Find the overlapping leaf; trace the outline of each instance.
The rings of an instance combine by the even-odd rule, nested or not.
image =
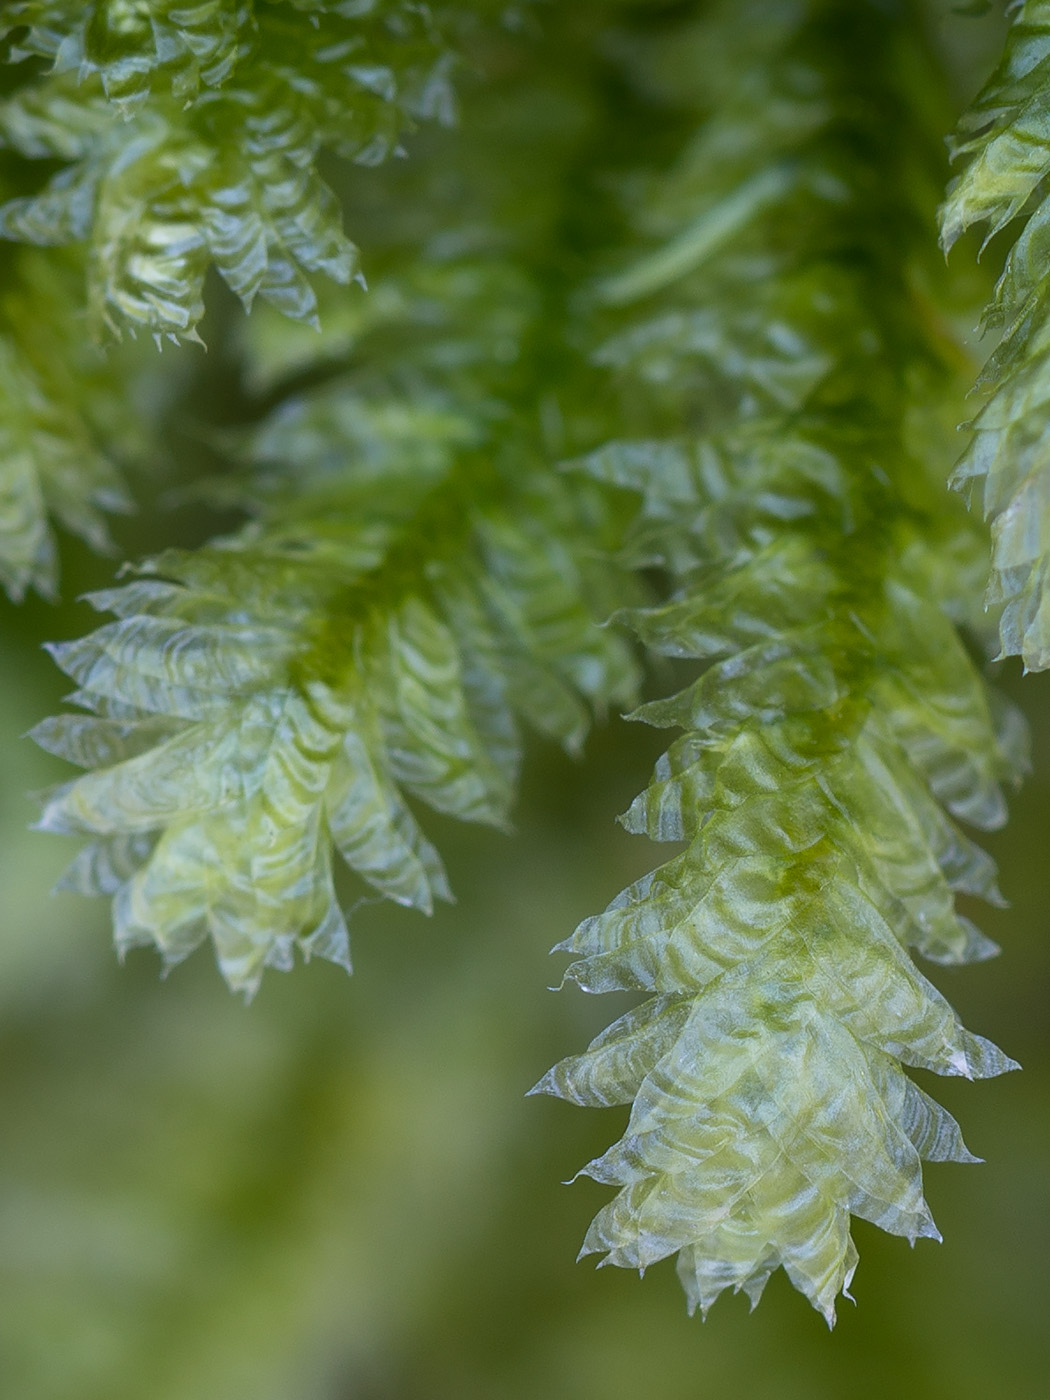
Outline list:
[[[410,800],[465,820],[506,825],[517,777],[522,719],[572,748],[581,743],[591,707],[624,702],[635,688],[634,664],[623,640],[596,625],[624,598],[623,587],[605,564],[601,500],[550,474],[527,418],[495,386],[518,371],[500,346],[528,334],[535,300],[529,281],[497,258],[472,259],[416,272],[377,294],[377,339],[362,350],[362,367],[286,400],[241,442],[251,470],[243,485],[258,518],[238,534],[194,553],[169,552],[145,567],[139,580],[94,598],[119,619],[54,654],[79,685],[76,700],[91,713],[49,720],[35,732],[41,744],[92,770],[51,797],[43,825],[94,836],[67,876],[72,888],[113,895],[117,946],[154,942],[171,962],[210,936],[230,985],[252,992],[266,965],[288,967],[294,947],[346,963],[348,934],[334,886],[332,848],[377,892],[424,911],[450,893],[441,860],[417,822]],[[469,324],[474,352],[466,359],[456,351]],[[383,357],[377,343],[397,329],[401,336]]]
[[[316,322],[316,298],[309,275],[320,272],[345,285],[357,274],[357,252],[343,230],[341,209],[316,164],[323,150],[360,163],[377,163],[396,149],[400,133],[417,118],[450,119],[449,55],[425,8],[398,0],[376,3],[177,6],[159,1],[146,7],[31,5],[24,10],[31,27],[22,47],[55,59],[51,74],[26,82],[0,105],[0,141],[24,157],[66,162],[38,194],[8,201],[0,212],[0,232],[9,238],[45,244],[86,242],[89,249],[89,301],[97,324],[192,339],[203,312],[203,277],[212,264],[247,306],[260,295],[297,320]]]
[[[953,143],[953,156],[964,165],[942,209],[942,241],[947,251],[968,228],[984,225],[987,241],[1018,221],[1015,239],[983,320],[985,329],[1002,334],[977,383],[988,399],[970,425],[974,436],[956,469],[952,482],[971,496],[991,522],[994,548],[988,603],[1002,607],[1000,632],[1003,654],[1021,656],[1027,668],[1041,670],[1050,665],[1050,462],[1046,446],[1050,424],[1050,298],[1047,294],[1046,268],[1050,249],[1050,207],[1044,186],[1050,169],[1050,6],[1043,0],[1026,0],[1015,7],[1002,61],[964,115]]]
[[[949,619],[969,612],[966,594],[981,544],[937,487],[935,467],[917,455],[916,410],[951,388],[916,270],[907,266],[929,201],[925,96],[936,81],[916,50],[907,6],[893,19],[877,4],[756,4],[718,6],[699,36],[718,54],[740,26],[752,37],[753,63],[670,173],[634,184],[632,209],[651,250],[616,268],[595,293],[613,324],[596,357],[615,373],[625,433],[581,461],[581,468],[645,496],[636,547],[677,575],[678,590],[666,606],[634,614],[638,634],[657,651],[706,663],[687,690],[637,712],[647,722],[684,729],[626,818],[629,829],[688,844],[683,853],[628,889],[560,947],[575,956],[567,975],[588,991],[643,991],[649,998],[536,1086],[581,1104],[634,1104],[624,1137],[584,1171],[619,1190],[593,1223],[583,1250],[638,1269],[674,1253],[691,1306],[705,1310],[729,1286],[756,1300],[778,1266],[830,1321],[856,1266],[851,1214],[912,1240],[937,1233],[923,1196],[921,1160],[971,1160],[952,1118],[908,1079],[904,1066],[978,1078],[1012,1067],[1000,1050],[966,1031],[907,951],[950,963],[985,957],[995,949],[953,906],[958,891],[996,899],[993,865],[955,823],[995,827],[1006,814],[999,785],[1024,763],[1024,733],[1016,717],[988,695]]]
[[[128,114],[160,86],[182,101],[194,98],[202,88],[222,85],[251,44],[253,12],[252,0],[207,0],[189,5],[183,0],[152,0],[131,6],[123,0],[97,0],[79,4],[76,0],[11,0],[0,19],[0,33],[21,31],[12,57],[35,56],[48,60],[60,71],[72,71],[81,79],[98,74],[107,97],[123,112]]]

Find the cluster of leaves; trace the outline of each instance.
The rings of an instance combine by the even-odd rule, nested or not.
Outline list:
[[[632,1268],[675,1254],[691,1306],[704,1310],[728,1286],[757,1297],[780,1265],[829,1321],[856,1265],[852,1215],[911,1239],[937,1233],[923,1196],[921,1160],[971,1160],[954,1120],[906,1075],[905,1066],[979,1078],[1013,1067],[1003,1052],[967,1030],[911,958],[971,962],[996,949],[954,906],[958,893],[998,900],[993,864],[959,826],[997,827],[1026,756],[1023,726],[986,686],[957,629],[982,636],[983,534],[943,485],[943,430],[959,391],[959,355],[939,315],[930,235],[940,184],[940,111],[920,0],[721,0],[689,7],[595,2],[551,9],[538,37],[501,5],[368,0],[213,3],[17,0],[0,21],[15,77],[0,105],[0,130],[21,184],[0,211],[0,233],[32,244],[83,244],[89,325],[195,339],[210,266],[254,315],[217,347],[245,414],[218,444],[229,469],[201,489],[249,521],[198,549],[167,550],[91,601],[117,619],[53,650],[81,709],[38,725],[38,742],[89,771],[50,794],[41,825],[91,837],[65,878],[69,888],[112,896],[117,947],[154,944],[169,963],[210,939],[229,985],[250,994],[298,949],[348,966],[348,930],[332,850],[375,893],[424,911],[450,894],[444,868],[411,805],[505,827],[519,774],[522,722],[576,750],[594,712],[633,703],[640,683],[634,645],[604,621],[615,614],[649,651],[699,666],[687,689],[635,712],[651,724],[683,729],[625,819],[629,829],[686,846],[559,946],[576,955],[567,975],[586,990],[643,992],[647,999],[536,1087],[584,1105],[634,1104],[624,1137],[585,1171],[618,1188],[584,1245]],[[52,580],[45,510],[101,543],[98,507],[123,505],[111,464],[136,438],[112,360],[89,370],[86,335],[60,345],[56,255],[22,249],[27,301],[4,308],[12,393],[0,402],[0,506],[0,577],[14,595]],[[986,478],[1006,645],[1040,665],[1043,551],[1026,500],[1040,492],[1040,205],[1012,253],[990,316],[1009,328],[988,372],[997,386],[958,478]],[[945,241],[981,219],[998,228],[1037,192],[1042,166],[1017,163],[1039,134],[1044,5],[1021,6],[1004,66],[968,118],[970,165],[946,205]],[[470,92],[456,133],[448,77],[457,35],[501,86]],[[411,160],[369,175],[421,118]],[[345,204],[368,256],[369,293],[341,221]]]
[[[963,172],[953,183],[942,211],[942,242],[947,251],[969,227],[985,225],[986,243],[1021,216],[1024,226],[1006,256],[1005,265],[983,319],[984,328],[1002,334],[977,383],[988,399],[970,426],[974,437],[954,472],[953,483],[975,496],[992,524],[993,554],[988,603],[1001,609],[1000,635],[1003,655],[1020,655],[1029,670],[1050,667],[1050,462],[1046,445],[1050,414],[1050,302],[1045,272],[1050,251],[1050,206],[1044,185],[1050,169],[1050,6],[1043,0],[1024,0],[1016,5],[1002,61],[962,118],[952,145],[954,158],[964,162]]]
[[[639,719],[685,729],[626,818],[628,829],[689,845],[560,945],[576,958],[566,974],[587,991],[644,991],[650,998],[603,1033],[585,1054],[559,1063],[537,1088],[582,1104],[634,1103],[624,1138],[584,1171],[621,1189],[595,1221],[583,1248],[637,1269],[675,1252],[691,1306],[705,1309],[730,1285],[756,1299],[778,1265],[829,1319],[855,1268],[851,1213],[911,1239],[937,1234],[922,1195],[920,1159],[970,1160],[954,1121],[902,1073],[902,1062],[944,1074],[993,1075],[1012,1064],[997,1049],[966,1031],[905,950],[946,963],[984,957],[995,949],[953,908],[955,891],[996,898],[993,867],[951,819],[992,828],[1006,816],[998,784],[1023,764],[1023,731],[986,691],[951,623],[966,614],[981,545],[917,456],[912,414],[947,372],[901,255],[920,233],[930,191],[921,166],[929,135],[913,120],[911,30],[864,6],[851,13],[818,0],[751,29],[762,34],[744,78],[668,174],[639,191],[641,233],[665,241],[605,281],[598,296],[622,310],[597,356],[623,384],[619,401],[643,406],[624,423],[632,437],[609,442],[580,465],[644,495],[640,539],[679,579],[671,601],[634,617],[637,632],[655,652],[711,663],[683,693],[643,707]],[[739,25],[739,5],[726,6],[704,25]]]
[[[124,327],[192,340],[204,311],[203,278],[212,264],[247,307],[258,294],[295,319],[316,321],[316,297],[308,274],[323,273],[345,285],[357,274],[357,251],[342,229],[341,208],[316,166],[321,151],[370,165],[396,151],[401,131],[416,118],[451,119],[450,53],[426,8],[407,0],[260,0],[190,6],[165,0],[133,5],[113,0],[84,5],[61,0],[26,0],[6,8],[2,23],[15,43],[11,57],[50,61],[42,77],[30,62],[28,79],[0,105],[0,140],[26,158],[64,162],[39,193],[10,200],[0,212],[0,233],[40,244],[88,243],[91,316],[118,334]]]
[[[254,992],[266,965],[289,967],[293,948],[348,963],[346,926],[333,887],[330,846],[379,893],[427,912],[450,892],[441,862],[404,801],[406,794],[460,819],[506,826],[520,759],[519,719],[575,750],[588,726],[588,707],[629,703],[636,686],[635,663],[623,638],[595,624],[629,598],[629,581],[601,561],[614,537],[610,511],[598,492],[576,493],[550,471],[529,404],[537,379],[526,345],[541,307],[535,286],[509,259],[477,249],[420,266],[413,248],[404,269],[381,277],[353,335],[353,366],[338,365],[311,391],[286,397],[235,444],[244,474],[215,487],[225,499],[242,494],[255,517],[242,531],[195,552],[169,552],[143,566],[140,580],[92,599],[120,618],[84,639],[54,648],[55,658],[80,686],[76,699],[93,713],[46,721],[35,733],[43,745],[94,771],[53,795],[42,821],[50,829],[88,831],[100,838],[80,855],[66,882],[85,892],[114,894],[117,947],[153,942],[171,962],[210,936],[231,987]]]

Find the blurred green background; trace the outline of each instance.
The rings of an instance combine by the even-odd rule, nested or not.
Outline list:
[[[106,905],[47,893],[70,853],[65,841],[28,832],[34,808],[23,795],[66,774],[21,736],[68,688],[37,644],[84,631],[87,608],[0,605],[0,1036],[0,1395],[16,1400],[527,1400],[682,1400],[735,1393],[763,1400],[899,1396],[927,1400],[1014,1400],[1045,1395],[1050,1346],[1047,1307],[1050,1038],[1047,1019],[1050,774],[1050,676],[999,679],[1027,710],[1035,732],[1036,774],[1016,800],[1011,827],[991,839],[1013,908],[979,915],[1005,954],[983,967],[933,973],[973,1028],[993,1037],[1025,1064],[1025,1073],[994,1082],[937,1084],[986,1166],[930,1166],[928,1192],[946,1243],[908,1246],[858,1223],[861,1268],[833,1335],[779,1274],[753,1317],[741,1297],[720,1301],[706,1324],[690,1318],[669,1262],[644,1278],[572,1262],[585,1227],[607,1192],[593,1183],[559,1184],[618,1135],[624,1117],[522,1096],[539,1074],[612,1018],[614,999],[546,991],[559,972],[545,950],[651,863],[652,848],[611,821],[644,782],[661,734],[617,721],[595,736],[581,765],[534,744],[516,840],[448,824],[438,830],[461,902],[432,920],[372,905],[354,916],[355,978],[324,965],[269,976],[250,1009],[228,995],[204,950],[161,983],[156,958],[143,951],[120,968],[109,947]],[[68,549],[65,595],[106,580],[110,567]]]

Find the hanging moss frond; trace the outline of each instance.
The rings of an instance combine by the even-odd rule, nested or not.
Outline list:
[[[243,443],[256,519],[240,533],[194,553],[169,552],[144,567],[138,580],[94,598],[119,618],[81,641],[54,647],[55,659],[80,685],[75,699],[91,713],[49,720],[35,732],[42,745],[92,770],[51,797],[42,825],[94,835],[66,878],[76,890],[113,894],[117,947],[152,942],[173,962],[210,936],[230,986],[253,992],[266,965],[288,967],[294,948],[347,963],[347,930],[333,887],[331,847],[377,892],[425,911],[450,894],[441,859],[416,822],[409,799],[464,820],[506,826],[518,774],[521,719],[575,749],[586,731],[590,708],[624,703],[635,691],[635,666],[624,640],[595,625],[628,595],[601,557],[611,544],[600,495],[572,490],[546,468],[532,414],[500,396],[499,384],[514,376],[535,303],[529,282],[497,260],[474,257],[425,272],[426,293],[411,281],[376,292],[376,305],[401,311],[378,319],[377,339],[360,347],[364,367],[283,402]],[[467,363],[458,352],[468,325],[474,352]]]
[[[148,5],[46,3],[22,7],[31,26],[21,48],[54,59],[50,74],[27,82],[0,104],[0,141],[25,158],[65,162],[38,194],[8,201],[0,210],[0,235],[41,244],[85,242],[89,251],[89,302],[94,320],[118,334],[125,328],[192,340],[202,316],[204,275],[212,264],[247,306],[259,295],[295,319],[315,324],[317,302],[309,276],[320,272],[345,285],[357,274],[357,251],[344,232],[339,202],[317,169],[323,150],[366,165],[380,162],[395,150],[404,128],[421,119],[451,120],[450,55],[425,7],[404,0],[311,4],[300,1],[185,7],[158,0]]]
[[[993,527],[993,562],[987,602],[1001,610],[1000,634],[1003,655],[1021,655],[1027,669],[1041,670],[1050,666],[1050,420],[1050,299],[1045,272],[1050,251],[1050,207],[1045,184],[1050,168],[1050,5],[1043,0],[1016,3],[1002,61],[962,118],[951,151],[964,168],[951,186],[941,213],[942,241],[947,252],[967,228],[985,226],[986,242],[1018,220],[1016,234],[983,321],[984,329],[1002,334],[977,383],[987,400],[970,425],[974,435],[951,480],[978,504]]]
[[[555,1066],[536,1088],[585,1105],[633,1104],[624,1137],[583,1171],[619,1192],[594,1220],[583,1247],[611,1264],[641,1269],[673,1253],[692,1308],[704,1310],[728,1287],[757,1299],[779,1266],[830,1322],[858,1261],[849,1228],[853,1214],[909,1239],[938,1235],[923,1195],[921,1160],[971,1161],[954,1120],[906,1076],[907,1065],[970,1078],[999,1074],[1013,1062],[966,1029],[909,955],[963,963],[995,949],[953,906],[957,892],[997,899],[993,866],[956,823],[992,828],[1005,818],[1000,784],[1024,764],[1024,727],[984,686],[950,620],[970,611],[965,591],[981,558],[980,541],[919,453],[921,413],[953,388],[916,262],[938,167],[925,107],[936,84],[907,5],[755,2],[720,4],[694,37],[697,49],[725,55],[733,34],[748,35],[749,61],[684,156],[666,176],[625,184],[647,249],[622,262],[595,293],[609,328],[596,358],[609,367],[624,414],[622,435],[580,462],[583,470],[644,494],[637,548],[675,573],[678,589],[666,605],[633,614],[638,634],[657,652],[706,664],[681,694],[643,706],[636,718],[684,730],[625,819],[630,830],[688,845],[558,946],[575,958],[566,975],[588,992],[637,991],[649,996],[578,1055]]]

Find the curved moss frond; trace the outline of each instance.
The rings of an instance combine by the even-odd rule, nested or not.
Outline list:
[[[173,962],[210,936],[230,986],[253,992],[266,965],[290,966],[292,948],[346,962],[346,932],[332,886],[331,845],[379,893],[426,911],[449,891],[440,860],[406,803],[407,796],[460,819],[506,826],[518,772],[520,717],[575,748],[587,729],[587,700],[601,708],[630,698],[635,670],[621,640],[596,628],[587,593],[586,537],[553,491],[482,505],[453,478],[420,495],[417,484],[380,488],[392,514],[362,523],[352,491],[323,501],[323,514],[289,513],[194,555],[168,554],[148,565],[141,580],[93,599],[119,618],[83,640],[52,648],[57,661],[79,684],[75,700],[93,713],[47,721],[34,731],[38,743],[94,771],[54,793],[46,806],[43,828],[89,832],[99,839],[77,859],[65,883],[84,892],[113,894],[117,947],[153,942]]]
[[[639,636],[657,652],[705,663],[697,679],[678,695],[642,707],[638,719],[684,730],[625,819],[629,830],[689,844],[559,946],[574,957],[566,975],[587,991],[643,991],[649,998],[536,1087],[584,1105],[633,1104],[624,1137],[583,1171],[619,1190],[594,1221],[583,1247],[611,1264],[642,1269],[673,1253],[691,1305],[705,1311],[726,1287],[757,1297],[779,1266],[830,1322],[857,1265],[849,1219],[856,1214],[910,1240],[937,1233],[923,1194],[921,1160],[971,1160],[953,1119],[908,1079],[905,1066],[977,1078],[1013,1067],[1003,1052],[968,1031],[910,956],[963,963],[996,950],[954,906],[959,891],[997,899],[993,866],[956,823],[994,828],[1006,815],[1000,786],[1024,765],[1024,726],[985,686],[956,631],[982,544],[923,456],[922,416],[955,388],[919,264],[937,166],[925,102],[935,83],[907,6],[755,3],[719,5],[698,35],[717,54],[739,28],[752,37],[750,61],[672,170],[626,187],[644,243],[598,286],[599,349],[624,409],[622,434],[577,465],[645,496],[636,548],[674,573],[678,588],[667,604],[632,615]]]
[[[40,193],[7,201],[0,211],[0,233],[9,238],[41,244],[87,243],[89,255],[89,302],[96,324],[192,340],[202,315],[204,273],[213,265],[247,306],[259,295],[294,319],[315,323],[317,302],[310,275],[322,273],[345,285],[357,274],[357,251],[343,230],[340,204],[317,168],[322,151],[364,164],[376,164],[395,151],[404,129],[420,119],[451,120],[450,54],[427,8],[401,0],[335,4],[271,3],[177,7],[163,1],[132,7],[111,2],[86,6],[43,3],[23,7],[31,29],[16,57],[25,49],[54,60],[49,74],[27,80],[0,104],[0,141],[25,158],[64,163]]]
[[[635,594],[631,581],[605,561],[618,536],[602,493],[551,472],[535,407],[539,390],[527,346],[543,303],[530,278],[504,257],[472,249],[443,261],[408,259],[363,302],[349,367],[326,369],[315,388],[286,397],[236,444],[246,474],[217,485],[226,501],[242,496],[256,518],[239,533],[193,553],[169,552],[144,566],[137,581],[94,598],[118,618],[86,638],[54,648],[55,659],[80,685],[75,699],[90,712],[46,721],[35,733],[42,745],[91,770],[50,797],[42,825],[94,836],[66,878],[72,888],[113,895],[117,947],[150,942],[173,962],[210,937],[230,986],[252,993],[267,966],[289,967],[294,949],[347,963],[347,927],[333,886],[332,849],[379,894],[425,911],[450,894],[444,868],[412,809],[413,801],[467,821],[506,826],[519,772],[522,721],[573,749],[582,742],[592,710],[630,702],[638,679],[631,650],[621,637],[596,625]],[[268,364],[265,333],[253,358]]]
[[[993,297],[983,316],[983,327],[1001,335],[977,382],[987,401],[969,425],[973,438],[954,471],[953,484],[979,505],[992,527],[993,557],[988,603],[1001,607],[1000,635],[1003,655],[1021,655],[1027,669],[1041,670],[1050,665],[1050,461],[1046,446],[1050,424],[1050,300],[1045,271],[1050,250],[1050,206],[1044,185],[1050,169],[1050,6],[1041,0],[1016,4],[1000,64],[962,118],[952,144],[953,157],[963,164],[941,211],[942,242],[947,252],[966,229],[983,225],[987,241],[1019,221]]]

